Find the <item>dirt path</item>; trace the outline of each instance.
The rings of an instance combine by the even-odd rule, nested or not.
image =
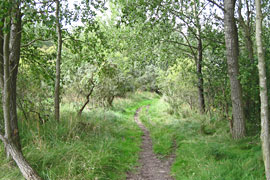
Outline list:
[[[128,173],[127,178],[127,180],[173,180],[173,179],[170,175],[170,168],[174,158],[174,155],[170,156],[166,161],[162,161],[159,159],[157,157],[154,153],[152,149],[152,141],[148,130],[142,123],[139,119],[139,114],[141,110],[141,108],[139,108],[136,112],[134,118],[134,119],[143,132],[144,133],[142,137],[142,143],[141,147],[142,151],[140,153],[139,162],[141,166],[137,168],[136,173]]]

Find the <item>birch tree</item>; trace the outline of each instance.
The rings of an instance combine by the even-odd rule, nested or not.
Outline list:
[[[0,49],[1,47],[0,56],[1,63],[0,70],[1,74],[0,79],[0,83],[2,91],[3,112],[4,116],[4,133],[0,131],[0,138],[4,145],[7,154],[7,158],[12,157],[21,171],[24,177],[28,180],[37,180],[41,179],[38,175],[24,158],[21,150],[17,118],[16,101],[16,87],[17,77],[20,55],[21,38],[22,24],[21,1],[13,0],[9,0],[4,3],[2,9],[4,11],[1,17],[2,26],[0,30],[1,37]]]
[[[261,7],[261,0],[257,0],[255,1],[256,9],[256,39],[257,49],[258,59],[259,81],[260,89],[261,111],[261,139],[262,145],[263,157],[265,168],[266,179],[269,180],[270,178],[270,156],[269,135],[269,117],[267,87],[267,83],[266,70],[264,53],[263,49],[262,36],[262,21],[263,19]]]
[[[60,19],[60,2],[59,0],[55,0],[56,6],[55,17],[56,15],[56,24],[58,40],[57,51],[56,68],[55,86],[55,96],[54,100],[55,112],[55,119],[58,121],[60,121],[60,73],[61,69],[60,68],[61,62],[62,44],[62,33]]]

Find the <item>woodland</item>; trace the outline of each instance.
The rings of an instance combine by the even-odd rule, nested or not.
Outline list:
[[[105,180],[137,179],[154,180],[172,179],[181,180],[251,180],[270,179],[269,109],[270,71],[270,5],[269,0],[32,0],[0,0],[0,103],[0,180],[26,180],[74,180],[78,179]],[[150,150],[152,160],[142,154]],[[152,168],[156,163],[165,164]],[[157,175],[165,171],[166,175]]]

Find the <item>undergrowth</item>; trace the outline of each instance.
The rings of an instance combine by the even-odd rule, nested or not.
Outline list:
[[[85,111],[80,119],[77,116],[77,110],[73,104],[66,104],[62,105],[61,120],[59,124],[51,120],[42,125],[38,121],[24,120],[19,123],[23,150],[26,158],[44,179],[79,180],[87,179],[100,180],[118,180],[125,179],[127,172],[132,170],[137,165],[142,133],[134,121],[134,114],[137,108],[144,106],[143,110],[140,114],[140,118],[149,130],[153,141],[154,152],[160,156],[161,159],[175,152],[176,158],[170,172],[177,180],[257,180],[264,179],[264,169],[259,138],[258,136],[250,136],[240,141],[235,141],[231,139],[227,121],[221,119],[217,116],[210,117],[206,115],[201,115],[191,111],[187,108],[183,107],[178,116],[170,115],[171,111],[169,105],[163,100],[150,93],[137,93],[129,95],[125,98],[116,99],[113,107],[109,109],[97,109]],[[0,149],[0,179],[7,180],[18,180],[23,179],[19,171],[13,163],[6,160],[2,143]]]
[[[60,123],[50,120],[44,124],[41,124],[37,121],[32,120],[20,122],[19,126],[23,152],[26,158],[34,168],[41,175],[43,179],[52,180],[56,179],[63,180],[81,180],[85,179],[102,180],[125,179],[126,172],[131,170],[136,165],[138,158],[138,154],[141,141],[141,132],[135,123],[133,119],[134,114],[137,108],[151,103],[151,99],[155,98],[153,94],[149,93],[138,93],[129,95],[123,99],[116,99],[113,108],[109,109],[98,109],[85,111],[79,119],[77,115],[78,106],[76,110],[69,104],[62,105],[61,112],[61,119]],[[0,179],[9,180],[18,180],[23,179],[19,171],[13,163],[6,160],[2,143],[0,149]]]
[[[175,177],[176,180],[256,180],[265,179],[263,162],[259,137],[257,136],[248,137],[240,141],[235,141],[231,139],[227,120],[223,120],[216,116],[210,117],[206,115],[202,115],[191,111],[187,108],[183,107],[178,116],[170,115],[169,105],[161,99],[156,101],[148,108],[144,108],[140,117],[143,122],[150,131],[153,142],[154,153],[156,153],[162,158],[172,153],[176,153],[176,158],[171,170],[171,174]]]

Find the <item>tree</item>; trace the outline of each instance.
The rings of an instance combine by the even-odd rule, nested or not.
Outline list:
[[[60,16],[60,0],[55,0],[56,6],[55,17],[56,15],[56,24],[58,40],[57,52],[56,69],[55,86],[55,96],[54,100],[55,110],[55,119],[58,121],[60,121],[60,77],[61,79],[60,74],[61,69],[60,68],[61,62],[62,44],[62,34]]]
[[[238,60],[239,54],[238,33],[235,19],[234,14],[235,10],[235,6],[236,0],[224,0],[224,19],[225,33],[226,53],[228,68],[228,72],[230,80],[231,89],[232,111],[233,118],[232,131],[232,135],[234,139],[240,139],[244,137],[246,133],[245,122],[244,112],[242,98],[242,88],[239,79],[239,67]]]
[[[0,46],[1,44],[1,68],[1,82],[3,107],[5,131],[5,136],[0,130],[0,138],[4,144],[8,158],[11,156],[14,160],[20,169],[23,175],[26,179],[35,180],[41,179],[40,178],[23,157],[21,150],[17,118],[16,95],[16,85],[17,77],[20,55],[21,36],[22,26],[21,20],[22,16],[20,6],[21,8],[21,1],[10,0],[3,4],[2,3],[4,11],[3,15],[0,19],[2,19],[3,24],[0,31],[2,36]]]
[[[262,21],[263,19],[261,7],[261,0],[257,0],[255,1],[256,7],[256,42],[257,46],[258,62],[259,77],[260,87],[261,112],[261,137],[262,145],[263,157],[265,168],[266,179],[269,180],[270,178],[270,154],[269,133],[269,110],[267,90],[267,81],[266,70],[264,52],[263,48],[262,35]]]
[[[4,120],[6,125],[6,129],[5,136],[14,142],[18,149],[21,150],[20,140],[19,135],[17,115],[16,98],[16,90],[17,88],[16,83],[19,63],[20,55],[21,28],[21,21],[20,2],[15,1],[8,1],[2,5],[2,13],[0,17],[2,26],[0,30],[1,37],[0,38],[1,44],[0,42],[1,53],[0,57],[1,63],[0,67],[1,71],[1,87],[2,91],[3,99]]]
[[[166,29],[167,35],[170,31],[179,34],[176,36],[170,36],[169,34],[166,39],[159,38],[159,41],[164,41],[164,42],[180,46],[181,53],[185,54],[193,59],[196,63],[197,82],[198,94],[198,99],[199,109],[201,113],[205,113],[205,105],[203,73],[202,72],[203,63],[204,37],[203,33],[202,28],[206,23],[202,24],[201,19],[202,14],[205,18],[207,15],[202,13],[207,5],[204,1],[202,2],[197,0],[189,1],[178,1],[164,0],[160,1],[120,1],[123,5],[123,18],[127,23],[136,22],[138,18],[133,15],[135,14],[146,22],[150,21],[153,26],[157,24]],[[209,13],[205,21],[206,22],[210,19]]]
[[[248,1],[246,0],[239,0],[238,4],[238,8],[239,40],[241,45],[241,39],[244,45],[241,50],[240,65],[241,63],[240,70],[240,74],[244,74],[241,79],[243,90],[243,99],[245,111],[245,116],[247,120],[252,118],[252,115],[258,115],[259,109],[259,104],[257,103],[259,100],[259,91],[257,86],[258,82],[258,76],[255,57],[254,52],[254,46],[253,37],[254,35],[253,30],[255,29],[253,20],[255,15],[253,6],[251,5],[254,3],[253,0]]]
[[[202,36],[200,20],[198,12],[198,6],[200,6],[200,1],[197,2],[199,3],[194,2],[194,11],[195,23],[195,27],[197,27],[196,31],[197,47],[197,56],[195,56],[197,70],[198,82],[198,95],[200,112],[203,113],[204,113],[205,109],[205,105],[204,90],[204,84],[202,72],[203,51]]]

